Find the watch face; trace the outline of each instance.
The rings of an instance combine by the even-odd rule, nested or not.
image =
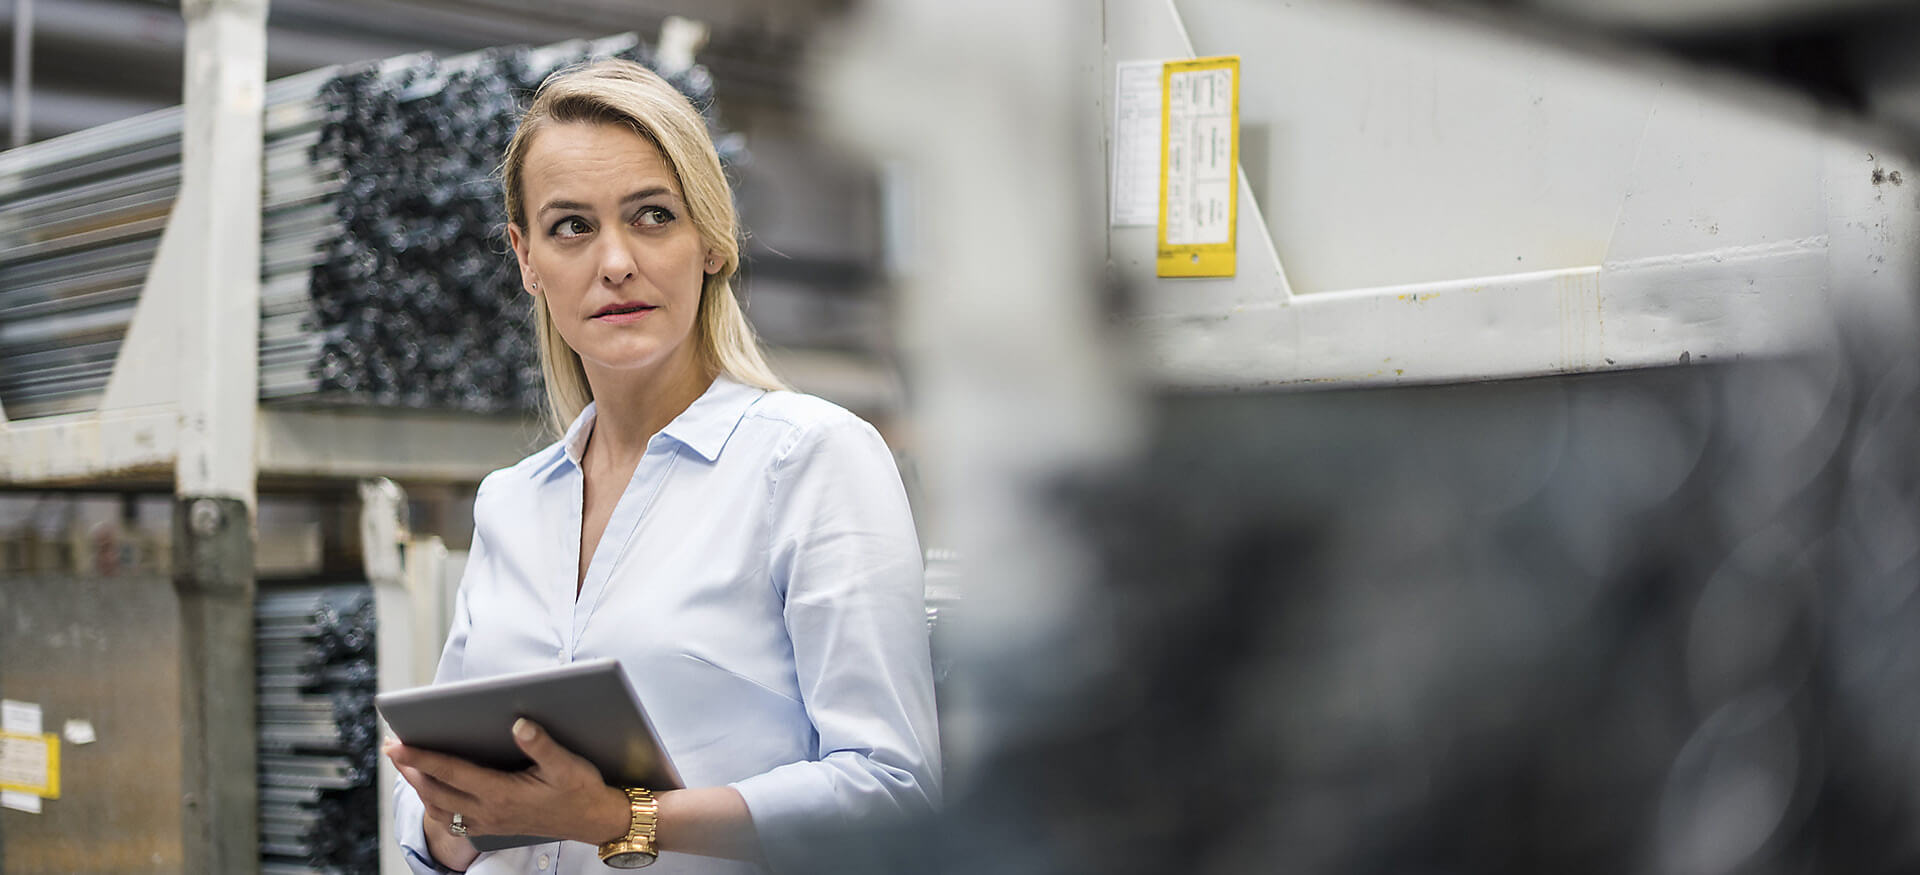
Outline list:
[[[629,851],[613,854],[603,858],[602,862],[611,867],[621,869],[635,869],[649,866],[657,859],[656,855],[635,851]]]

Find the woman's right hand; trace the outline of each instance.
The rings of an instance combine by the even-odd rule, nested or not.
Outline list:
[[[428,799],[444,799],[452,789],[408,762],[411,751],[398,740],[391,739],[386,743],[384,751],[403,778],[411,785],[422,800],[425,807],[423,822],[424,834],[434,860],[446,867],[460,871],[466,870],[478,856],[479,852],[466,838],[454,835],[451,829],[453,812],[434,806]]]
[[[499,772],[450,755],[412,748],[395,741],[388,744],[386,753],[426,806],[426,832],[431,849],[442,864],[463,869],[479,854],[466,839],[453,835],[449,828],[454,812],[459,812],[474,835],[531,835],[598,844],[627,834],[630,807],[624,792],[605,783],[599,771],[588,761],[560,745],[538,725],[524,718],[514,722],[513,739],[533,765],[517,772]]]

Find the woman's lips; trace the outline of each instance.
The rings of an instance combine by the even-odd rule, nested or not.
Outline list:
[[[656,307],[641,305],[615,305],[603,309],[592,317],[594,320],[614,324],[628,323],[639,320],[654,310]]]

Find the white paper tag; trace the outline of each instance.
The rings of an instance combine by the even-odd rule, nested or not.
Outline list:
[[[38,704],[13,700],[0,700],[0,731],[31,735],[43,733],[42,709]]]
[[[1111,193],[1111,224],[1115,226],[1157,225],[1159,218],[1159,193],[1161,166],[1162,61],[1128,61],[1116,65],[1116,90],[1113,135],[1113,179]]]
[[[0,735],[0,784],[36,788],[48,785],[51,765],[51,753],[48,742],[42,737],[29,737],[14,735]]]
[[[30,794],[11,791],[0,791],[0,807],[36,814],[42,813],[42,801],[40,797]]]
[[[1167,186],[1167,243],[1175,246],[1230,243],[1234,169],[1232,162],[1233,74],[1223,68],[1174,73],[1170,78]]]
[[[68,743],[75,745],[83,745],[92,743],[97,740],[94,728],[88,720],[82,719],[70,719],[65,722],[63,729],[63,734]]]
[[[0,775],[10,776],[7,781],[32,785],[44,783],[47,773],[47,751],[45,745],[7,740],[0,744]],[[42,734],[43,714],[39,704],[12,700],[0,700],[0,731],[30,736]],[[0,807],[36,814],[42,813],[42,799],[35,794],[13,791],[0,791]]]

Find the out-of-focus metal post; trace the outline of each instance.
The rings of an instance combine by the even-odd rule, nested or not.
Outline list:
[[[183,773],[183,851],[185,872],[257,872],[259,859],[254,647],[253,509],[255,502],[266,0],[181,0],[186,27],[181,189],[144,294],[167,294],[179,301],[175,365],[181,425],[176,477],[174,576],[182,618]]]
[[[33,26],[33,0],[14,0],[12,91],[10,147],[23,146],[31,140],[31,117],[30,110]]]
[[[930,489],[949,524],[945,539],[968,555],[967,622],[953,624],[952,653],[969,666],[969,683],[996,693],[971,702],[977,713],[949,713],[954,762],[990,741],[1017,736],[1034,709],[995,707],[1001,703],[1048,701],[1067,675],[1034,668],[1058,664],[1059,630],[1093,599],[1088,558],[1050,496],[1062,477],[1131,453],[1139,425],[1136,390],[1123,353],[1116,349],[1098,291],[1105,198],[1100,81],[1102,14],[1098,4],[1031,4],[1023,0],[917,1],[867,5],[818,83],[832,131],[889,161],[894,266],[899,272],[902,338],[916,384],[915,402]]]

